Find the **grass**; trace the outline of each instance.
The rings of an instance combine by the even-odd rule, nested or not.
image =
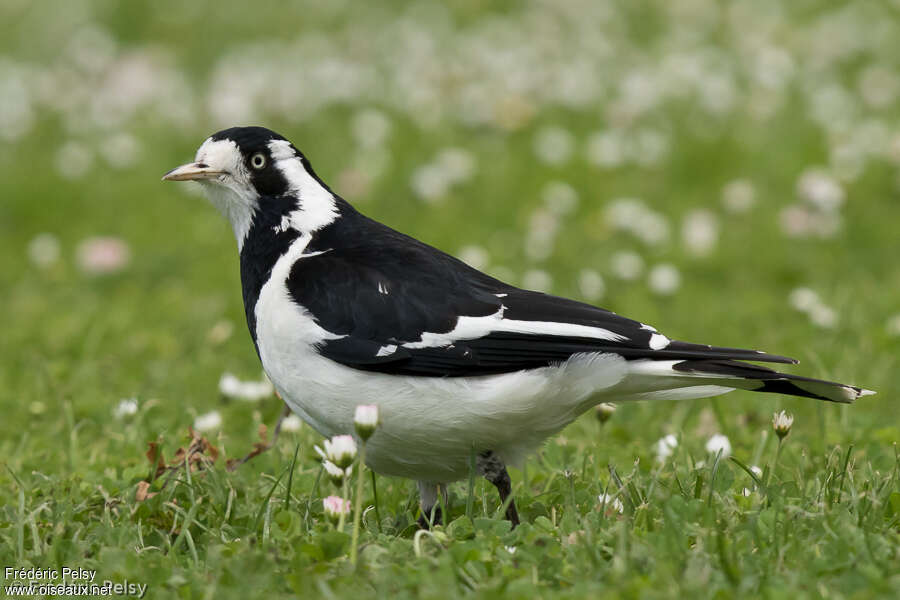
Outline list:
[[[267,596],[376,597],[682,597],[887,598],[900,596],[900,483],[897,354],[900,342],[884,328],[900,297],[897,167],[886,159],[870,159],[859,176],[844,182],[843,226],[833,238],[791,238],[778,229],[778,212],[794,201],[799,173],[828,161],[828,137],[812,119],[797,87],[763,125],[739,111],[707,123],[689,101],[669,101],[652,115],[673,150],[657,165],[597,169],[580,154],[559,166],[535,160],[534,133],[549,125],[565,127],[582,147],[591,131],[605,127],[598,110],[545,106],[517,129],[467,127],[447,121],[425,127],[415,118],[383,105],[394,129],[381,151],[392,157],[385,170],[353,202],[365,213],[453,253],[476,243],[519,284],[528,269],[539,268],[553,276],[552,292],[579,298],[578,272],[596,267],[608,284],[600,305],[658,326],[671,338],[766,349],[803,360],[792,372],[856,383],[880,392],[849,407],[739,391],[715,400],[621,405],[605,426],[585,414],[511,475],[522,525],[511,532],[493,489],[479,478],[450,485],[448,525],[417,535],[417,497],[413,482],[377,477],[377,509],[365,513],[358,568],[349,566],[349,528],[338,533],[323,516],[321,498],[336,491],[321,474],[311,448],[320,438],[309,428],[283,433],[276,447],[231,473],[224,463],[251,450],[261,424],[273,425],[282,407],[275,398],[251,403],[220,398],[216,386],[223,370],[258,378],[259,364],[244,326],[234,241],[226,224],[204,201],[158,181],[161,173],[187,159],[206,135],[223,124],[197,108],[193,124],[177,129],[147,111],[122,125],[142,143],[139,161],[119,171],[98,161],[84,177],[69,180],[53,169],[56,147],[68,136],[100,143],[102,135],[72,133],[57,115],[40,111],[28,136],[0,144],[0,285],[4,300],[0,356],[0,566],[97,569],[99,579],[148,583],[148,597],[219,598]],[[266,8],[246,27],[231,9],[207,16],[203,35],[193,35],[147,2],[124,8],[98,3],[78,17],[12,4],[4,9],[21,32],[59,31],[63,20],[99,22],[127,48],[157,42],[201,87],[222,48],[268,34],[288,39],[297,33]],[[299,122],[275,111],[260,119],[301,146],[324,179],[341,191],[355,111],[371,103],[363,100],[328,106]],[[563,218],[553,253],[546,261],[529,260],[522,245],[547,181],[567,181],[581,197],[576,213]],[[448,146],[465,147],[479,166],[473,177],[433,205],[418,200],[409,185],[413,170]],[[674,225],[673,241],[651,248],[608,226],[603,213],[610,199],[638,196]],[[154,442],[168,461],[191,442],[188,431],[196,416],[214,409],[223,414],[222,428],[205,434],[210,444],[189,469],[175,469],[154,482],[141,502],[137,486],[157,468],[145,454]],[[648,263],[671,262],[681,270],[682,286],[672,297],[652,294],[643,280],[615,280],[608,267],[610,254],[625,247],[640,252]],[[91,235],[115,235],[127,241],[133,254],[128,269],[106,276],[88,276],[75,263],[76,244]],[[714,254],[694,258],[677,241],[680,218],[694,208],[707,208],[718,216],[722,232]],[[788,305],[788,295],[797,286],[813,287],[839,314],[835,328],[819,328]],[[9,35],[0,51],[41,65],[61,60],[64,44],[36,32],[37,44]],[[739,216],[724,212],[719,201],[723,184],[735,178],[749,178],[758,192],[754,210]],[[47,269],[37,269],[25,258],[28,242],[45,230],[59,237],[63,257]],[[649,50],[665,17],[641,31],[642,14],[660,11],[646,2],[628,12],[628,40]],[[323,11],[295,18],[301,32],[365,19]],[[777,408],[797,417],[780,453],[769,421]],[[783,15],[797,31],[831,8],[825,2]],[[717,431],[731,439],[732,458],[709,456],[703,445]],[[458,28],[478,23],[479,8],[464,1],[451,6]],[[665,463],[655,461],[654,443],[670,432],[681,442]],[[138,413],[117,419],[112,410],[127,397],[138,398]],[[900,114],[895,105],[863,115],[895,125]],[[894,60],[888,44],[859,61]],[[374,505],[372,479],[365,478],[363,507]],[[837,73],[854,82],[858,65],[847,63]],[[602,493],[622,502],[622,513],[597,499]],[[231,336],[210,335],[225,322],[235,326]]]

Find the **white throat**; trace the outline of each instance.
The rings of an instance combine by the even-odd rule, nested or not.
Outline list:
[[[227,220],[231,223],[240,253],[252,225],[254,215],[258,207],[258,199],[255,195],[244,192],[238,187],[212,183],[203,182],[203,186],[208,197],[211,202]]]

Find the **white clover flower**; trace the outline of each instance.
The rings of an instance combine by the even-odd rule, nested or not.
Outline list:
[[[356,442],[351,435],[338,435],[326,440],[323,442],[324,451],[316,445],[315,450],[321,458],[330,461],[339,467],[345,469],[352,463],[356,456],[357,452]]]
[[[819,296],[813,289],[805,287],[798,287],[791,291],[789,298],[789,302],[793,308],[799,311],[804,312],[810,311],[814,307],[821,303]]]
[[[623,280],[630,281],[637,279],[643,271],[644,267],[644,261],[642,257],[635,252],[629,251],[617,251],[610,257],[611,269],[614,275]]]
[[[542,191],[542,199],[545,207],[553,213],[557,215],[566,215],[572,213],[577,207],[579,201],[577,192],[572,186],[567,183],[559,181],[551,181],[545,185]]]
[[[797,182],[797,195],[822,212],[836,212],[844,201],[845,193],[840,184],[830,175],[822,169],[813,168],[803,172]]]
[[[285,418],[282,422],[281,427],[282,430],[288,432],[295,432],[299,431],[302,427],[302,421],[298,415],[292,413]]]
[[[338,487],[342,484],[345,472],[344,470],[338,467],[328,459],[322,461],[322,465],[326,474]]]
[[[862,98],[871,108],[883,108],[892,104],[900,94],[900,78],[894,70],[886,66],[877,64],[866,67],[861,73],[858,82],[858,87]]]
[[[506,551],[510,553],[511,554],[515,554],[517,550],[516,546],[505,546]]]
[[[831,329],[837,325],[838,321],[838,313],[832,308],[823,304],[817,304],[809,312],[810,319],[813,324],[822,328]]]
[[[635,198],[619,198],[610,202],[605,211],[607,220],[613,228],[630,233],[648,245],[658,245],[668,240],[670,234],[668,221],[663,215],[647,207],[643,201]]]
[[[264,398],[271,396],[274,392],[273,386],[267,377],[264,374],[262,380],[258,381],[242,381],[229,372],[225,372],[220,379],[219,384],[219,391],[224,397],[239,399],[251,402],[256,402]]]
[[[199,432],[203,432],[213,430],[219,428],[222,424],[222,419],[221,415],[218,411],[214,410],[213,411],[197,416],[194,421],[193,428]]]
[[[706,450],[711,454],[718,454],[721,450],[721,458],[727,458],[731,455],[732,447],[730,441],[727,436],[720,434],[715,434],[706,442]]]
[[[559,229],[559,220],[558,216],[548,209],[538,208],[530,215],[528,228],[530,238],[538,238],[542,237],[551,238],[555,236]]]
[[[601,506],[605,507],[607,513],[611,512],[624,513],[624,505],[620,499],[608,494],[599,494],[598,499]]]
[[[623,77],[619,82],[619,93],[624,105],[629,107],[635,117],[655,107],[661,101],[662,83],[648,71],[643,69],[633,69],[624,73]]]
[[[718,241],[719,233],[719,227],[717,217],[709,210],[695,210],[688,213],[684,218],[682,224],[682,239],[689,252],[696,256],[704,256],[709,254],[715,247]]]
[[[569,131],[560,127],[552,126],[543,128],[536,134],[533,147],[535,154],[540,161],[546,164],[559,165],[564,163],[570,159],[574,145],[574,138]]]
[[[812,222],[814,218],[811,212],[808,208],[798,204],[792,204],[781,209],[779,213],[779,224],[782,231],[789,237],[805,237],[809,236],[813,228]]]
[[[450,185],[453,185],[464,182],[472,178],[476,171],[477,163],[471,152],[462,148],[450,147],[442,150],[435,158],[435,164],[443,173]]]
[[[392,124],[389,118],[382,112],[376,109],[369,108],[358,111],[352,119],[352,132],[358,146],[368,149],[378,148],[382,146],[388,137],[392,128]]]
[[[554,241],[559,229],[559,217],[548,209],[539,208],[530,215],[528,232],[525,241],[525,253],[531,260],[541,261],[547,258],[553,253]]]
[[[451,186],[451,182],[447,173],[440,166],[432,164],[427,164],[416,169],[412,175],[410,184],[415,194],[421,199],[427,202],[432,203],[438,201],[445,196]]]
[[[667,241],[670,236],[670,227],[669,223],[663,215],[657,212],[648,209],[640,215],[639,219],[633,224],[631,230],[634,235],[643,242],[648,245],[658,245]]]
[[[125,399],[122,399],[117,405],[114,410],[114,416],[119,419],[136,414],[138,410],[138,403],[136,398],[129,398]]]
[[[613,228],[628,231],[632,231],[635,225],[648,210],[643,201],[635,198],[618,198],[611,201],[608,205],[605,210],[606,219]]]
[[[620,166],[625,161],[626,153],[626,145],[621,133],[615,130],[593,133],[588,139],[586,145],[586,156],[588,161],[593,165],[604,168],[614,168]]]
[[[240,385],[240,380],[235,376],[228,372],[224,372],[219,381],[219,390],[222,395],[229,397],[237,395]]]
[[[668,434],[656,442],[655,447],[656,457],[658,462],[662,463],[671,456],[678,445],[678,440],[676,436],[672,434]]]
[[[754,206],[756,199],[756,192],[754,186],[749,180],[738,179],[730,182],[725,185],[722,192],[722,202],[726,210],[735,214],[742,214],[747,212]]]
[[[580,271],[578,279],[578,289],[587,301],[596,301],[603,297],[606,290],[604,279],[598,272],[592,269],[584,269]]]
[[[886,330],[889,335],[894,336],[900,336],[900,314],[896,314],[888,319],[886,326]]]
[[[522,282],[524,288],[544,292],[548,292],[552,289],[553,283],[552,276],[546,271],[539,269],[529,269],[523,276]]]
[[[751,465],[750,467],[750,471],[756,475],[758,477],[762,477],[763,473],[763,471],[759,466],[755,465]]]
[[[652,292],[661,295],[670,295],[676,292],[680,286],[681,280],[680,274],[677,268],[673,265],[666,263],[654,266],[651,270],[648,276],[648,284]]]
[[[377,405],[358,405],[355,410],[354,419],[354,424],[356,431],[360,438],[364,441],[368,440],[374,433],[380,422],[379,410]]]
[[[338,523],[341,517],[349,515],[351,509],[350,505],[350,501],[337,496],[332,495],[323,499],[323,505],[325,516],[334,523]]]
[[[59,260],[60,252],[60,243],[57,237],[51,233],[42,233],[35,236],[27,245],[27,255],[32,264],[41,268],[46,268],[51,266]]]
[[[832,238],[840,229],[842,224],[842,217],[836,212],[823,212],[813,207],[799,204],[794,204],[784,207],[779,214],[779,224],[783,232],[789,237],[802,238],[816,236],[822,239]]]
[[[616,405],[609,403],[602,403],[597,405],[595,409],[595,413],[596,417],[601,424],[603,424],[609,420],[613,415],[616,410]]]
[[[838,322],[838,313],[832,308],[824,304],[817,293],[813,289],[802,287],[793,289],[789,297],[789,301],[792,307],[797,310],[806,313],[810,319],[812,323],[820,327],[829,329],[835,327]]]
[[[352,465],[344,469],[340,468],[329,460],[324,460],[323,465],[326,475],[336,487],[341,488],[346,477],[348,480],[352,472]]]
[[[774,413],[772,422],[774,431],[780,440],[785,438],[790,432],[794,419],[793,415],[791,415],[782,410],[782,411]]]
[[[544,261],[553,254],[555,247],[555,234],[548,234],[534,230],[530,230],[524,241],[524,250],[525,254],[531,261],[540,262]]]
[[[475,269],[484,270],[488,265],[490,260],[490,256],[486,249],[479,245],[467,245],[460,249],[456,257]]]
[[[229,319],[221,319],[214,324],[207,333],[207,341],[213,345],[220,345],[230,338],[234,331],[234,325]]]

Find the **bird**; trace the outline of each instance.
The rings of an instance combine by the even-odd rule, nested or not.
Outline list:
[[[162,180],[200,182],[211,202],[231,224],[237,244],[244,309],[249,332],[264,371],[287,406],[324,437],[352,433],[355,406],[377,404],[382,423],[366,447],[366,465],[379,474],[416,480],[420,499],[420,523],[440,522],[440,505],[449,483],[468,477],[472,463],[497,490],[507,519],[517,526],[519,519],[507,466],[519,464],[549,438],[595,405],[605,402],[707,398],[736,390],[779,393],[847,404],[874,392],[854,386],[784,373],[754,363],[797,363],[795,359],[759,351],[692,343],[671,339],[650,325],[583,302],[516,287],[480,271],[438,249],[368,217],[338,195],[316,174],[306,156],[284,137],[262,126],[224,128],[203,141],[193,160],[166,173]]]

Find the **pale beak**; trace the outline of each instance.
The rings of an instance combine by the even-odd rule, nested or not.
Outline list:
[[[215,179],[226,172],[214,169],[206,164],[198,162],[193,162],[175,168],[165,174],[161,179],[165,181],[176,181],[199,180]]]

